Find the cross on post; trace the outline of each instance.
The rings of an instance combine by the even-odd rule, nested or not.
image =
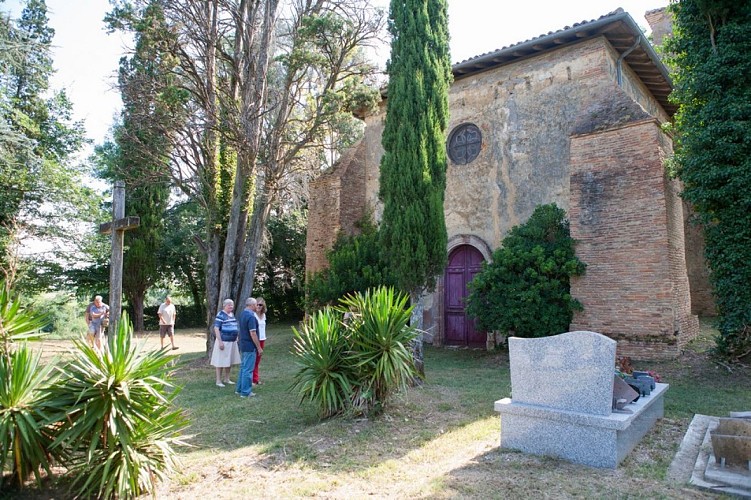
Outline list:
[[[121,313],[122,295],[122,277],[124,242],[124,231],[140,226],[140,218],[136,216],[125,217],[125,183],[121,180],[114,183],[112,208],[113,212],[113,218],[112,222],[101,224],[98,231],[103,234],[111,234],[110,287],[109,305],[110,309],[110,324],[114,326],[114,330],[116,333]],[[109,343],[111,348],[114,341],[114,335],[109,335]]]

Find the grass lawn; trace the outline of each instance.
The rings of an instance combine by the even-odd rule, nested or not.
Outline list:
[[[157,498],[297,498],[302,497],[355,498],[717,498],[709,493],[666,481],[665,475],[694,413],[723,416],[729,411],[751,410],[751,369],[744,366],[725,367],[708,357],[711,330],[705,327],[702,335],[680,359],[664,362],[634,363],[636,369],[655,369],[671,387],[666,396],[665,416],[616,470],[602,470],[499,449],[500,423],[492,407],[495,400],[511,395],[507,352],[425,347],[426,383],[397,397],[379,419],[336,418],[320,422],[312,405],[300,402],[289,386],[296,369],[291,349],[292,337],[289,325],[271,325],[261,368],[262,385],[254,387],[259,397],[243,399],[234,394],[234,387],[216,388],[213,369],[204,361],[202,336],[177,333],[181,354],[175,358],[176,379],[183,388],[177,399],[192,423],[187,432],[193,447],[180,450],[182,466],[169,482],[161,484]]]

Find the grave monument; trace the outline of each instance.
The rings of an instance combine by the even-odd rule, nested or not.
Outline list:
[[[667,384],[657,383],[649,395],[643,396],[619,410],[614,410],[614,380],[616,341],[598,333],[586,331],[576,331],[550,337],[530,339],[511,337],[509,343],[512,397],[496,401],[494,409],[500,413],[501,429],[501,447],[519,450],[531,454],[558,457],[575,463],[604,468],[615,468],[664,414],[664,395],[668,388]]]

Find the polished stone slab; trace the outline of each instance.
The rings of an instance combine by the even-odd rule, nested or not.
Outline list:
[[[577,331],[543,338],[509,338],[509,345],[512,397],[514,402],[597,415],[607,415],[611,413],[613,392],[613,377],[617,342],[596,332]]]
[[[511,337],[509,341],[512,397],[496,401],[494,409],[500,413],[501,431],[500,447],[519,450],[531,454],[558,457],[575,463],[604,468],[615,468],[664,414],[664,397],[669,384],[656,384],[651,394],[625,406],[624,411],[613,411],[615,358],[617,342],[596,332],[578,331],[544,338],[526,339]]]
[[[501,427],[501,448],[514,449],[536,455],[557,457],[576,463],[603,468],[615,468],[633,449],[644,436],[664,414],[664,396],[670,385],[658,383],[650,396],[643,397],[628,406],[630,413],[614,412],[606,416],[552,409],[541,406],[516,403],[509,398],[496,401],[494,409],[500,413]]]

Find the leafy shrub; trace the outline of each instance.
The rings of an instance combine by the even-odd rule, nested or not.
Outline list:
[[[280,214],[269,218],[267,225],[267,239],[268,243],[259,259],[255,275],[253,297],[263,297],[271,309],[270,314],[274,320],[285,319],[301,320],[304,303],[305,251],[307,220],[306,212],[296,211],[288,214]],[[205,324],[205,312],[201,319]]]
[[[58,411],[57,416],[63,427],[53,446],[70,450],[71,456],[68,465],[76,497],[134,498],[144,493],[153,493],[158,479],[163,479],[174,466],[176,457],[172,446],[180,443],[178,436],[187,423],[181,413],[173,408],[173,401],[179,391],[167,380],[171,358],[165,351],[141,351],[139,347],[131,345],[132,327],[125,314],[114,331],[114,341],[110,349],[99,352],[84,342],[77,341],[73,360],[61,369],[61,377],[51,391],[51,402]]]
[[[79,301],[71,294],[62,292],[42,294],[34,298],[33,302],[35,309],[45,314],[48,319],[48,323],[44,328],[44,332],[49,332],[53,337],[62,338],[70,338],[79,337],[87,332],[87,326],[84,319],[84,314],[87,304]]]
[[[349,411],[356,413],[380,413],[393,392],[406,388],[408,382],[417,376],[409,345],[416,336],[416,331],[408,326],[411,311],[408,295],[396,293],[393,288],[381,287],[341,298],[338,308],[326,307],[312,315],[303,325],[301,332],[293,328],[295,338],[293,351],[300,367],[294,378],[293,387],[298,390],[302,401],[308,400],[317,404],[321,418]]]
[[[306,285],[306,310],[313,311],[327,305],[334,305],[340,297],[380,286],[395,286],[396,282],[388,262],[382,254],[378,231],[369,214],[358,223],[361,233],[355,236],[340,235],[332,249],[327,254],[329,267],[308,277]]]
[[[538,206],[526,224],[514,227],[504,239],[501,247],[494,252],[492,263],[483,265],[483,269],[469,284],[470,293],[467,299],[467,313],[477,319],[479,328],[509,332],[521,337],[542,337],[567,331],[575,310],[581,310],[581,304],[570,295],[570,277],[582,275],[586,266],[575,256],[574,241],[570,236],[569,225],[563,210],[551,204]]]

